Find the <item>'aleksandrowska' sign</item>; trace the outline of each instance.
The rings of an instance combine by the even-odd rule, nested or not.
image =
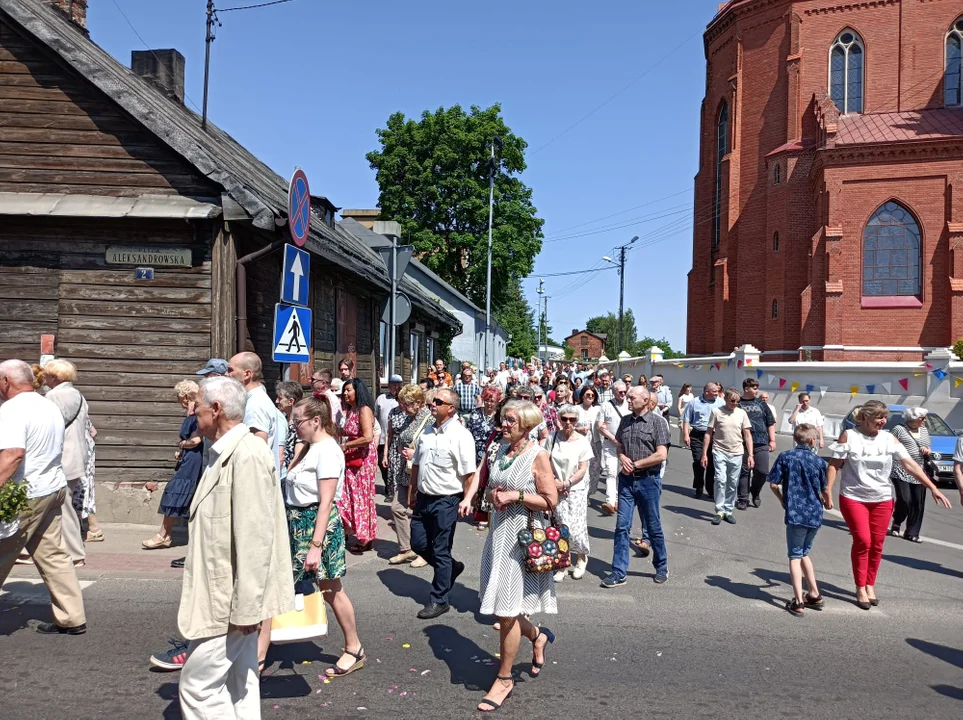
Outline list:
[[[168,248],[121,247],[113,246],[106,249],[106,263],[111,264],[119,264],[153,266],[191,267],[191,249]]]

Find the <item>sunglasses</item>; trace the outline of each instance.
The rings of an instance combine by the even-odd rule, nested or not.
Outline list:
[[[564,416],[566,417],[561,417],[559,418],[561,422],[572,423],[578,422],[576,417]]]
[[[439,407],[446,405],[452,405],[449,402],[436,398],[432,401],[434,406]]]

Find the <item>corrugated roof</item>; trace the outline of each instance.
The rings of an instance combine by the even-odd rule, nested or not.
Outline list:
[[[837,147],[841,145],[939,140],[963,136],[963,108],[940,108],[925,110],[839,116],[834,145]]]
[[[199,116],[137,75],[79,32],[48,0],[0,0],[0,9],[17,25],[54,53],[106,95],[174,152],[219,186],[245,210],[256,227],[274,233],[277,228],[276,220],[286,215],[288,182],[225,132],[209,122],[206,131],[201,129]],[[377,255],[363,242],[346,232],[330,227],[312,214],[309,244],[320,256],[384,290],[391,289],[387,272]],[[412,301],[446,324],[457,326],[457,320],[426,295],[415,290]],[[253,95],[252,103],[260,99]]]

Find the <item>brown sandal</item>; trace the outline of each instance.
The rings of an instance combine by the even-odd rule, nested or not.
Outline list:
[[[163,538],[158,534],[150,539],[142,542],[142,547],[149,550],[163,548],[169,548],[172,543],[172,537]]]
[[[345,649],[343,652],[355,658],[355,662],[347,669],[342,669],[336,664],[326,669],[325,674],[328,678],[340,677],[354,672],[363,668],[365,663],[366,657],[362,646],[357,653],[352,652]]]

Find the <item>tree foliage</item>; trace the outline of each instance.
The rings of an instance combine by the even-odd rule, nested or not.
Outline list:
[[[682,357],[683,353],[674,350],[665,338],[656,340],[649,335],[637,340],[638,333],[632,308],[623,313],[623,349],[633,356],[642,356],[653,346],[659,347],[663,352],[666,359]],[[606,315],[590,318],[586,324],[586,329],[597,334],[607,334],[606,349],[607,356],[614,359],[618,352],[619,323],[617,313],[610,312]]]
[[[467,114],[460,105],[422,113],[420,120],[409,119],[401,112],[390,115],[386,127],[376,131],[382,148],[366,154],[380,187],[379,205],[383,219],[394,219],[402,225],[402,241],[413,244],[419,260],[482,308],[486,299],[489,202],[489,163],[492,138],[498,136],[504,144],[496,157],[498,166],[494,189],[492,284],[492,306],[496,311],[516,302],[514,283],[530,273],[541,246],[543,220],[537,217],[531,190],[516,176],[526,169],[524,154],[527,143],[511,131],[502,118],[499,104],[483,109],[473,105]]]
[[[534,313],[525,296],[518,281],[514,281],[510,285],[508,291],[508,301],[500,308],[494,312],[495,317],[505,330],[512,336],[507,348],[507,352],[510,357],[523,358],[528,359],[536,354],[537,342],[534,327]]]

